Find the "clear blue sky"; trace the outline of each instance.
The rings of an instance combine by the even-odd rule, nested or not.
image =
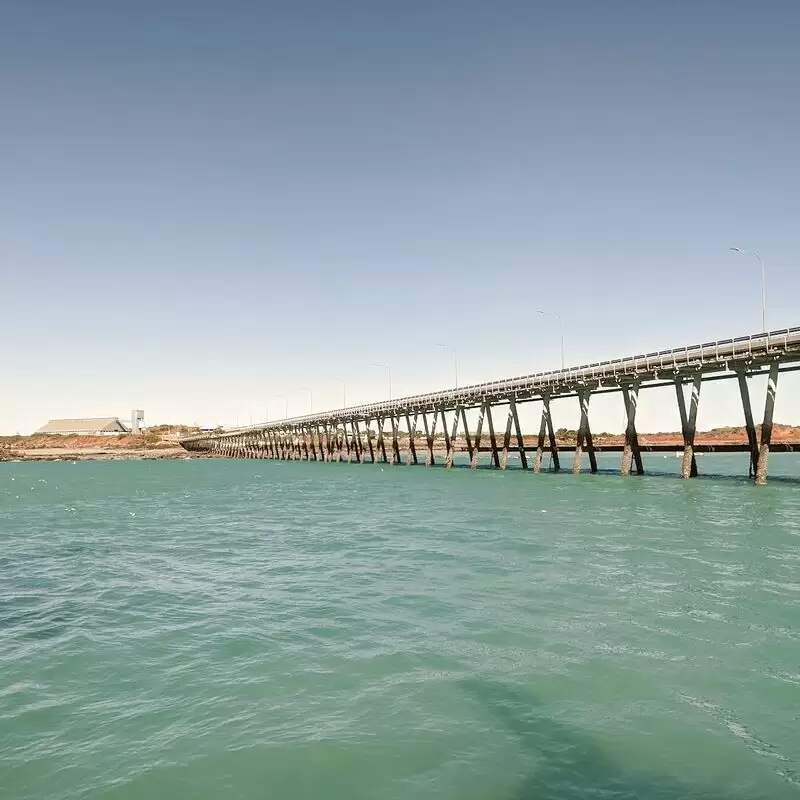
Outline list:
[[[730,253],[730,245],[760,251],[768,267],[768,327],[800,325],[800,158],[800,4],[796,0],[664,2],[232,2],[75,2],[6,3],[0,28],[0,268],[2,272],[0,433],[32,430],[49,417],[127,414],[133,407],[145,408],[148,422],[232,423],[281,416],[285,394],[292,414],[308,410],[307,386],[318,408],[341,405],[341,377],[352,403],[377,399],[387,391],[378,362],[390,362],[395,395],[445,387],[453,383],[450,355],[437,342],[458,347],[462,383],[535,371],[559,364],[557,325],[534,312],[543,306],[564,315],[567,361],[574,363],[756,331],[760,325],[758,266],[754,258]],[[738,423],[740,411],[722,403],[706,421]],[[800,423],[800,405],[783,395],[779,417]],[[620,427],[616,410],[600,427]],[[650,424],[662,421],[653,405]]]

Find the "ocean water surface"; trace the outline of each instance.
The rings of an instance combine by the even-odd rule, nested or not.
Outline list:
[[[0,464],[0,799],[33,800],[208,798],[535,800],[541,798],[764,799],[800,798],[800,498],[800,463],[789,456],[772,458],[774,482],[760,489],[739,478],[681,481],[674,477],[679,459],[646,459],[647,468],[665,474],[631,478],[352,465],[220,460],[153,462]],[[700,472],[740,473],[742,458],[705,456]]]

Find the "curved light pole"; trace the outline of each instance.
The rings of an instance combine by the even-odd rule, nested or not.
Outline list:
[[[284,396],[275,396],[277,400],[278,399],[282,399],[284,402],[284,419],[288,419],[288,401],[286,397]]]
[[[447,344],[437,343],[436,346],[442,348],[447,349],[451,351],[453,355],[454,366],[455,380],[455,389],[458,389],[458,359],[456,350],[451,346]]]
[[[543,310],[537,310],[537,314],[544,316],[551,316],[557,318],[560,323],[560,340],[561,362],[561,366],[562,372],[565,368],[564,347],[564,327],[563,318],[558,314],[551,312],[546,312]]]
[[[342,384],[343,398],[343,403],[342,407],[343,409],[347,407],[346,392],[346,383],[343,379],[339,378],[334,378],[335,381]]]
[[[313,394],[311,389],[307,387],[301,387],[301,391],[308,392],[309,398],[310,410],[310,414],[313,414]]]
[[[389,364],[377,363],[373,363],[373,366],[386,369],[388,385],[389,401],[393,400],[392,399],[392,394],[391,373]]]
[[[748,254],[757,258],[760,264],[761,272],[761,316],[762,332],[767,332],[766,321],[766,312],[765,314],[766,302],[765,275],[765,266],[762,257],[757,253],[748,251],[735,247],[731,247],[730,250],[741,254]]]

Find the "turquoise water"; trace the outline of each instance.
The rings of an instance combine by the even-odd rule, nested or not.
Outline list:
[[[681,481],[671,477],[572,476],[356,465],[193,460],[157,463],[0,464],[0,798],[448,798],[520,800],[598,798],[795,798],[800,796],[800,485],[784,480],[759,489],[739,479]],[[700,471],[740,472],[742,458],[708,456]],[[777,472],[799,474],[790,456],[773,459]],[[659,459],[646,464],[675,472],[679,459]]]

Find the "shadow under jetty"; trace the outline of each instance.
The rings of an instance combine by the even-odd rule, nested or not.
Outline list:
[[[494,718],[496,723],[517,742],[527,759],[535,765],[510,797],[514,800],[669,800],[763,800],[797,796],[788,785],[775,778],[782,788],[774,785],[746,793],[732,786],[718,787],[685,783],[672,777],[651,774],[647,770],[627,771],[609,758],[588,734],[552,718],[535,695],[498,682],[476,679],[460,681],[460,688]]]

